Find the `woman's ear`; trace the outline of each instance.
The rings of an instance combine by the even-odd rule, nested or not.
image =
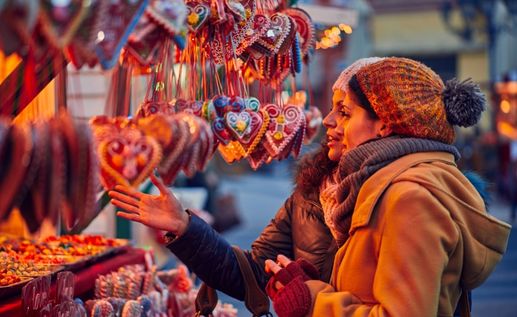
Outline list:
[[[391,128],[387,126],[383,123],[380,127],[377,134],[377,137],[384,137],[388,136],[392,134],[392,130]]]

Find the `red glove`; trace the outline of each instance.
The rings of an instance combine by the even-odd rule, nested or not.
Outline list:
[[[271,277],[266,287],[266,291],[273,301],[273,306],[279,317],[298,317],[306,315],[309,311],[312,301],[309,289],[304,282],[311,279],[318,279],[319,275],[317,269],[310,263],[302,259],[292,262],[286,267],[277,272],[275,275]],[[277,281],[285,286],[279,290],[276,289],[275,284]]]

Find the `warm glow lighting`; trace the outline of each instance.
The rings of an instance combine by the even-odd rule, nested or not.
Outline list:
[[[500,104],[500,108],[503,113],[508,114],[510,112],[511,108],[510,102],[507,100],[503,99]]]

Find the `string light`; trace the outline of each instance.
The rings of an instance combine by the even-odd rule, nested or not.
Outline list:
[[[341,34],[342,32],[348,35],[353,31],[351,26],[343,23],[342,23],[337,26],[332,26],[324,30],[322,33],[323,34],[320,40],[316,42],[316,49],[323,49],[332,48],[338,45],[342,41]]]

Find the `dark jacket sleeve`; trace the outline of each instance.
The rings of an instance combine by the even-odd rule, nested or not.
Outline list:
[[[230,244],[212,228],[197,216],[192,215],[187,231],[167,246],[182,262],[210,287],[217,289],[239,300],[244,300],[244,282],[237,261]],[[253,251],[246,254],[259,284],[264,288],[269,278],[264,270],[264,261],[269,258],[274,259],[279,252],[289,257],[292,256],[291,230],[289,222],[290,217],[285,209],[292,204],[290,197],[271,222],[263,231],[260,236],[253,244]]]

